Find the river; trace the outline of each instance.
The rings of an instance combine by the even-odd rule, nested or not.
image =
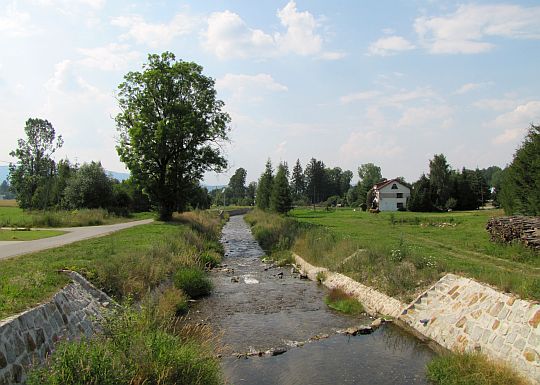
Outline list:
[[[242,216],[232,216],[223,229],[222,237],[225,253],[222,267],[212,271],[211,276],[215,286],[213,294],[196,304],[190,317],[203,323],[210,323],[226,348],[221,361],[227,384],[287,385],[348,384],[380,385],[385,384],[428,384],[425,375],[425,365],[435,354],[424,344],[392,324],[385,324],[370,335],[345,336],[336,331],[357,325],[369,325],[373,320],[367,316],[353,317],[344,315],[328,309],[323,300],[326,290],[323,286],[302,279],[288,267],[281,268],[261,262],[264,252],[256,242]]]

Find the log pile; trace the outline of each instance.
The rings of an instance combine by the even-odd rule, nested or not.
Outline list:
[[[506,243],[510,243],[517,240],[527,246],[540,251],[540,217],[514,216],[503,217],[491,218],[487,223],[486,228],[490,235],[492,241]]]

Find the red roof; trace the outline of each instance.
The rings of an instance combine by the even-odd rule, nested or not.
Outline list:
[[[384,181],[374,185],[374,189],[378,189],[379,190],[390,184],[395,183],[399,183],[403,185],[400,181],[400,180],[396,178],[390,180]]]

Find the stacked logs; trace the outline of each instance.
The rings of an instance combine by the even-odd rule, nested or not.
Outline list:
[[[540,217],[514,216],[503,217],[491,218],[487,223],[486,228],[490,234],[491,240],[497,242],[509,243],[515,240],[520,241],[527,246],[540,251]]]

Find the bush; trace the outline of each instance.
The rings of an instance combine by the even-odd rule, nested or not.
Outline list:
[[[198,298],[210,294],[213,285],[204,272],[197,268],[181,268],[174,274],[174,283],[176,287],[180,289],[191,298]]]
[[[221,255],[217,252],[213,250],[207,250],[200,255],[201,264],[206,267],[212,268],[218,266],[221,262]]]
[[[436,385],[524,385],[529,383],[505,365],[491,361],[483,355],[476,353],[463,353],[461,354],[450,354],[437,357],[430,362],[427,366],[427,377]]]

